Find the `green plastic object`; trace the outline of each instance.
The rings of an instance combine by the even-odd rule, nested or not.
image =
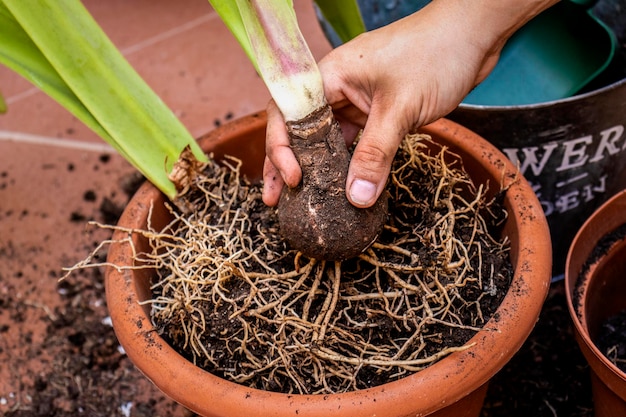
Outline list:
[[[571,0],[558,3],[529,22],[512,37],[504,48],[500,60],[490,75],[466,97],[463,103],[473,105],[498,106],[511,106],[543,103],[572,96],[580,91],[609,65],[618,46],[616,36],[609,27],[595,17],[590,8],[595,2],[587,0]]]

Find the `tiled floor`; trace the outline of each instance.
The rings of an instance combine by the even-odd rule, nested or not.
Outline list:
[[[85,219],[102,220],[102,205],[111,201],[120,205],[126,200],[120,182],[127,180],[134,170],[95,135],[63,109],[31,85],[5,68],[0,66],[0,87],[9,107],[8,113],[0,116],[0,365],[0,416],[12,410],[33,410],[34,393],[25,388],[32,385],[33,375],[45,375],[56,359],[47,354],[44,329],[67,307],[67,299],[57,281],[62,268],[82,259],[96,242],[106,237],[106,232],[85,228]],[[256,73],[206,0],[84,0],[85,5],[137,70],[178,116],[195,137],[226,121],[264,108],[269,96]],[[309,0],[295,0],[296,8],[303,31],[316,57],[320,59],[330,48],[318,26]],[[160,396],[154,387],[130,367],[126,378],[137,382],[136,391],[143,391],[143,398],[160,398],[153,407],[162,407],[157,415],[165,415],[164,409],[183,416],[186,412]],[[96,302],[92,309],[97,320],[106,317],[106,308]],[[18,313],[22,326],[6,326],[10,317],[12,323]],[[27,360],[34,352],[41,357],[39,361]],[[129,410],[127,403],[120,405],[120,412]],[[102,293],[101,281],[92,285]]]

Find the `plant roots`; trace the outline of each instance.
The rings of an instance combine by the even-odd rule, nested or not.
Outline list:
[[[209,164],[210,173],[197,179],[195,203],[199,210],[186,216],[172,208],[173,222],[162,231],[142,231],[152,244],[152,253],[138,254],[138,262],[158,269],[158,278],[154,283],[151,304],[154,325],[162,336],[197,365],[227,379],[259,389],[289,393],[339,393],[378,385],[421,370],[452,352],[472,348],[466,342],[483,327],[500,302],[511,280],[507,239],[496,240],[496,226],[502,223],[506,213],[494,200],[486,201],[485,188],[472,185],[458,158],[444,149],[428,152],[430,140],[422,135],[409,135],[404,142],[392,170],[388,189],[390,193],[390,217],[379,237],[360,257],[341,262],[318,261],[289,248],[280,236],[275,212],[262,205],[259,186],[249,184],[239,177],[238,160],[226,159],[224,168]]]

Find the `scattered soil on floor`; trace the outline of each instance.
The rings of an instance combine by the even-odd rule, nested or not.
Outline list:
[[[0,172],[0,190],[4,193],[0,199],[0,282],[0,417],[153,417],[184,417],[192,414],[165,396],[135,368],[117,342],[106,306],[102,272],[99,268],[79,271],[60,282],[63,267],[68,266],[90,251],[101,241],[110,237],[108,233],[86,225],[86,221],[115,222],[141,177],[134,173],[123,176],[119,174],[119,169],[127,169],[123,164],[108,162],[108,155],[81,154],[80,158],[71,155],[45,159],[44,164],[67,164],[67,170],[74,175],[83,175],[90,169],[102,171],[103,183],[84,181],[90,187],[82,190],[68,181],[61,183],[53,176],[39,178],[42,187],[64,195],[72,195],[63,211],[56,212],[47,203],[47,190],[35,191],[30,178],[15,177],[9,172]],[[29,184],[33,195],[22,199],[20,192]],[[110,178],[115,178],[111,171],[123,178],[120,184],[111,183]],[[106,253],[98,253],[98,259],[105,259]],[[60,230],[64,236],[58,240],[56,235]]]
[[[38,318],[45,328],[41,342],[33,343],[34,334],[21,334],[20,343],[27,347],[25,351],[27,356],[15,361],[5,362],[4,366],[14,367],[14,374],[22,374],[20,392],[15,394],[16,398],[3,398],[7,402],[13,399],[18,400],[4,415],[8,417],[49,416],[67,417],[83,416],[126,416],[147,417],[161,415],[181,409],[162,395],[145,397],[146,380],[134,368],[117,342],[107,314],[101,273],[97,269],[77,274],[58,284],[58,294],[63,304],[51,311],[42,307]],[[11,323],[2,324],[0,332],[7,332],[12,328],[17,327],[31,316],[28,311],[38,306],[27,305],[7,295],[0,302],[1,307],[11,311]],[[20,360],[40,362],[39,372],[23,373],[20,369]]]
[[[593,412],[589,368],[575,340],[573,326],[568,311],[563,280],[552,284],[538,322],[526,342],[513,358],[491,381],[481,417],[593,417]]]

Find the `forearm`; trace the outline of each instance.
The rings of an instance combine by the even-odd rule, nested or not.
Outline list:
[[[428,12],[433,13],[435,18],[443,16],[453,16],[451,20],[445,19],[449,22],[453,21],[458,22],[459,26],[470,41],[480,43],[483,48],[495,48],[499,50],[513,33],[534,17],[551,6],[559,2],[559,0],[433,0],[426,9],[431,8]]]
[[[474,78],[465,80],[473,81],[472,85],[464,86],[471,88],[484,79],[494,67],[505,44],[511,35],[534,17],[560,0],[434,0],[425,7],[416,13],[389,25],[389,37],[405,39],[403,49],[407,51],[419,45],[414,51],[419,55],[428,54],[441,57],[442,62],[450,63],[456,60],[458,64],[465,62],[464,68],[458,67],[454,70],[458,72],[474,73]],[[440,53],[434,53],[431,46],[437,47]]]
[[[556,3],[560,0],[453,0],[463,4],[465,10],[475,9],[477,19],[476,23],[480,25],[494,37],[507,39],[516,31],[534,17]]]

